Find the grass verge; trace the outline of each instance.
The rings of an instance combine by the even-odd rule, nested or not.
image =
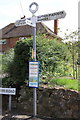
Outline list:
[[[55,78],[51,80],[50,81],[51,86],[52,84],[61,86],[67,89],[71,89],[75,90],[80,91],[80,81],[77,80],[77,79],[63,78]]]

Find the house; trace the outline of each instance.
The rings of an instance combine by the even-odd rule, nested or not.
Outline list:
[[[12,23],[8,25],[0,30],[0,52],[6,52],[4,51],[11,49],[9,48],[14,48],[14,47],[16,43],[16,41],[17,41],[25,37],[27,38],[31,36],[32,36],[32,27],[28,25],[22,26],[20,26],[16,27],[14,23]],[[52,36],[54,38],[62,39],[58,36],[44,24],[42,23],[37,23],[36,27],[36,31],[39,33],[46,34],[48,36]]]

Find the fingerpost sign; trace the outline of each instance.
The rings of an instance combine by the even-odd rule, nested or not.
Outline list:
[[[30,4],[29,9],[32,14],[32,17],[23,19],[21,21],[21,19],[16,21],[15,24],[16,27],[19,26],[27,25],[32,26],[33,32],[32,30],[33,36],[33,44],[32,57],[33,61],[31,62],[29,62],[29,84],[28,82],[29,86],[29,87],[33,87],[34,88],[33,91],[33,107],[34,117],[36,117],[37,113],[37,95],[36,88],[40,87],[39,86],[39,62],[36,61],[36,23],[48,21],[53,20],[64,18],[66,16],[66,12],[65,11],[61,11],[53,13],[47,14],[37,16],[33,15],[38,11],[38,7],[39,7],[37,3],[35,2],[34,2]],[[33,9],[32,5],[33,7],[35,4],[35,9]]]

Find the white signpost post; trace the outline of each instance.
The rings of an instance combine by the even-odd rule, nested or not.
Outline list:
[[[18,26],[29,25],[33,27],[33,53],[34,53],[33,57],[33,61],[37,62],[36,61],[36,23],[47,21],[59,19],[64,18],[66,16],[66,12],[65,11],[61,11],[53,13],[43,15],[37,16],[34,15],[34,12],[35,14],[38,9],[38,4],[36,2],[32,2],[34,3],[30,4],[29,9],[32,14],[32,17],[28,18],[21,19],[16,21],[15,24],[15,26]],[[36,106],[37,100],[36,89],[36,85],[37,87],[36,82],[33,86],[34,89],[33,94],[33,107],[34,117],[36,117],[37,111],[36,107],[37,108]],[[33,11],[32,6],[35,5],[35,9]],[[30,86],[32,87],[32,82],[28,81],[30,82],[29,85]],[[29,73],[29,74],[31,78],[31,73]],[[29,64],[30,66],[32,65],[30,64]],[[34,79],[33,77],[32,79]],[[29,79],[30,81],[30,78]]]

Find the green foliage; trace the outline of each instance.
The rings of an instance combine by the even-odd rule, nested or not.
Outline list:
[[[26,40],[18,41],[16,46],[14,50],[15,54],[14,55],[14,66],[15,64],[14,69],[15,72],[11,74],[13,78],[14,76],[14,79],[16,75],[16,79],[23,81],[26,79],[28,79],[28,64],[30,59],[31,61],[30,57],[31,59],[31,54],[32,44],[32,40],[27,40],[29,39]]]
[[[75,90],[79,90],[80,92],[80,86],[79,88],[80,82],[80,81],[76,80],[77,79],[64,78],[57,78],[53,79],[50,81],[53,85],[53,83],[57,85],[64,86],[62,87]]]
[[[15,83],[14,84],[15,80],[14,82],[11,77],[5,77],[3,78],[2,79],[2,83],[3,87],[11,87],[9,86],[14,87]]]
[[[4,73],[8,72],[9,69],[7,68],[12,65],[13,60],[14,56],[14,49],[10,49],[10,50],[3,54],[2,57],[2,70]]]
[[[13,86],[13,85],[15,81],[12,81],[12,78],[10,76],[10,70],[13,69],[13,65],[14,53],[14,49],[10,49],[10,50],[3,54],[2,55],[2,69],[1,70],[2,74],[6,75],[6,77],[4,78],[2,78],[2,83],[4,87],[6,87]],[[9,69],[10,68],[12,69]]]
[[[64,43],[60,42],[59,42],[55,39],[49,39],[44,35],[37,35],[36,39],[37,53],[37,60],[40,61],[41,74],[41,78],[42,80],[45,75],[47,80],[48,79],[51,77],[56,76],[61,76],[70,75],[69,70],[70,67],[68,63],[69,63],[70,59],[71,58],[70,53],[68,49]],[[8,78],[6,78],[8,82],[7,83],[7,84],[14,85],[20,85],[24,84],[25,80],[28,80],[28,69],[29,61],[33,60],[32,59],[31,57],[32,51],[32,40],[33,39],[30,38],[26,39],[18,41],[14,49],[14,54],[12,54],[5,56],[6,59],[4,61],[6,67],[5,67],[8,74]],[[7,63],[5,62],[6,60],[7,62]]]
[[[79,56],[80,50],[80,46],[78,40],[78,31],[73,31],[75,32],[71,32],[71,33],[67,35],[65,32],[65,36],[64,40],[66,40],[66,43],[71,53],[72,57],[70,58],[72,58],[71,62],[73,69],[73,78],[76,79],[78,78],[77,73],[78,75],[77,70],[78,72],[77,68],[77,64],[79,64],[80,62],[80,58],[79,60],[80,56],[79,58],[80,54]]]
[[[41,65],[41,69],[42,73],[41,71],[42,77],[45,73],[47,76],[53,75],[54,76],[60,75],[58,76],[63,75],[68,75],[69,65],[68,65],[70,58],[71,58],[70,53],[68,49],[64,43],[56,41],[55,39],[51,39],[45,38],[43,36],[39,36],[41,37],[38,37],[37,42],[37,59],[40,61]]]
[[[80,65],[80,41],[78,41],[78,46],[77,44],[78,52],[78,57],[77,64]]]
[[[0,73],[2,70],[2,56],[4,55],[0,54]]]
[[[3,71],[8,73],[8,77],[4,78],[3,79],[3,85],[6,86],[20,85],[24,84],[25,79],[28,79],[28,63],[30,59],[31,55],[32,44],[32,40],[28,39],[30,40],[24,40],[26,39],[19,41],[18,41],[13,51],[12,50],[8,51],[5,55],[4,53],[3,60]]]
[[[14,84],[19,84],[17,85],[21,84],[20,85],[24,84],[25,79],[28,79],[28,65],[31,55],[32,41],[33,40],[28,39],[30,40],[27,39],[26,41],[25,39],[23,40],[18,41],[14,49],[14,56],[12,64],[9,66],[8,65],[8,70],[9,76],[13,81]]]

